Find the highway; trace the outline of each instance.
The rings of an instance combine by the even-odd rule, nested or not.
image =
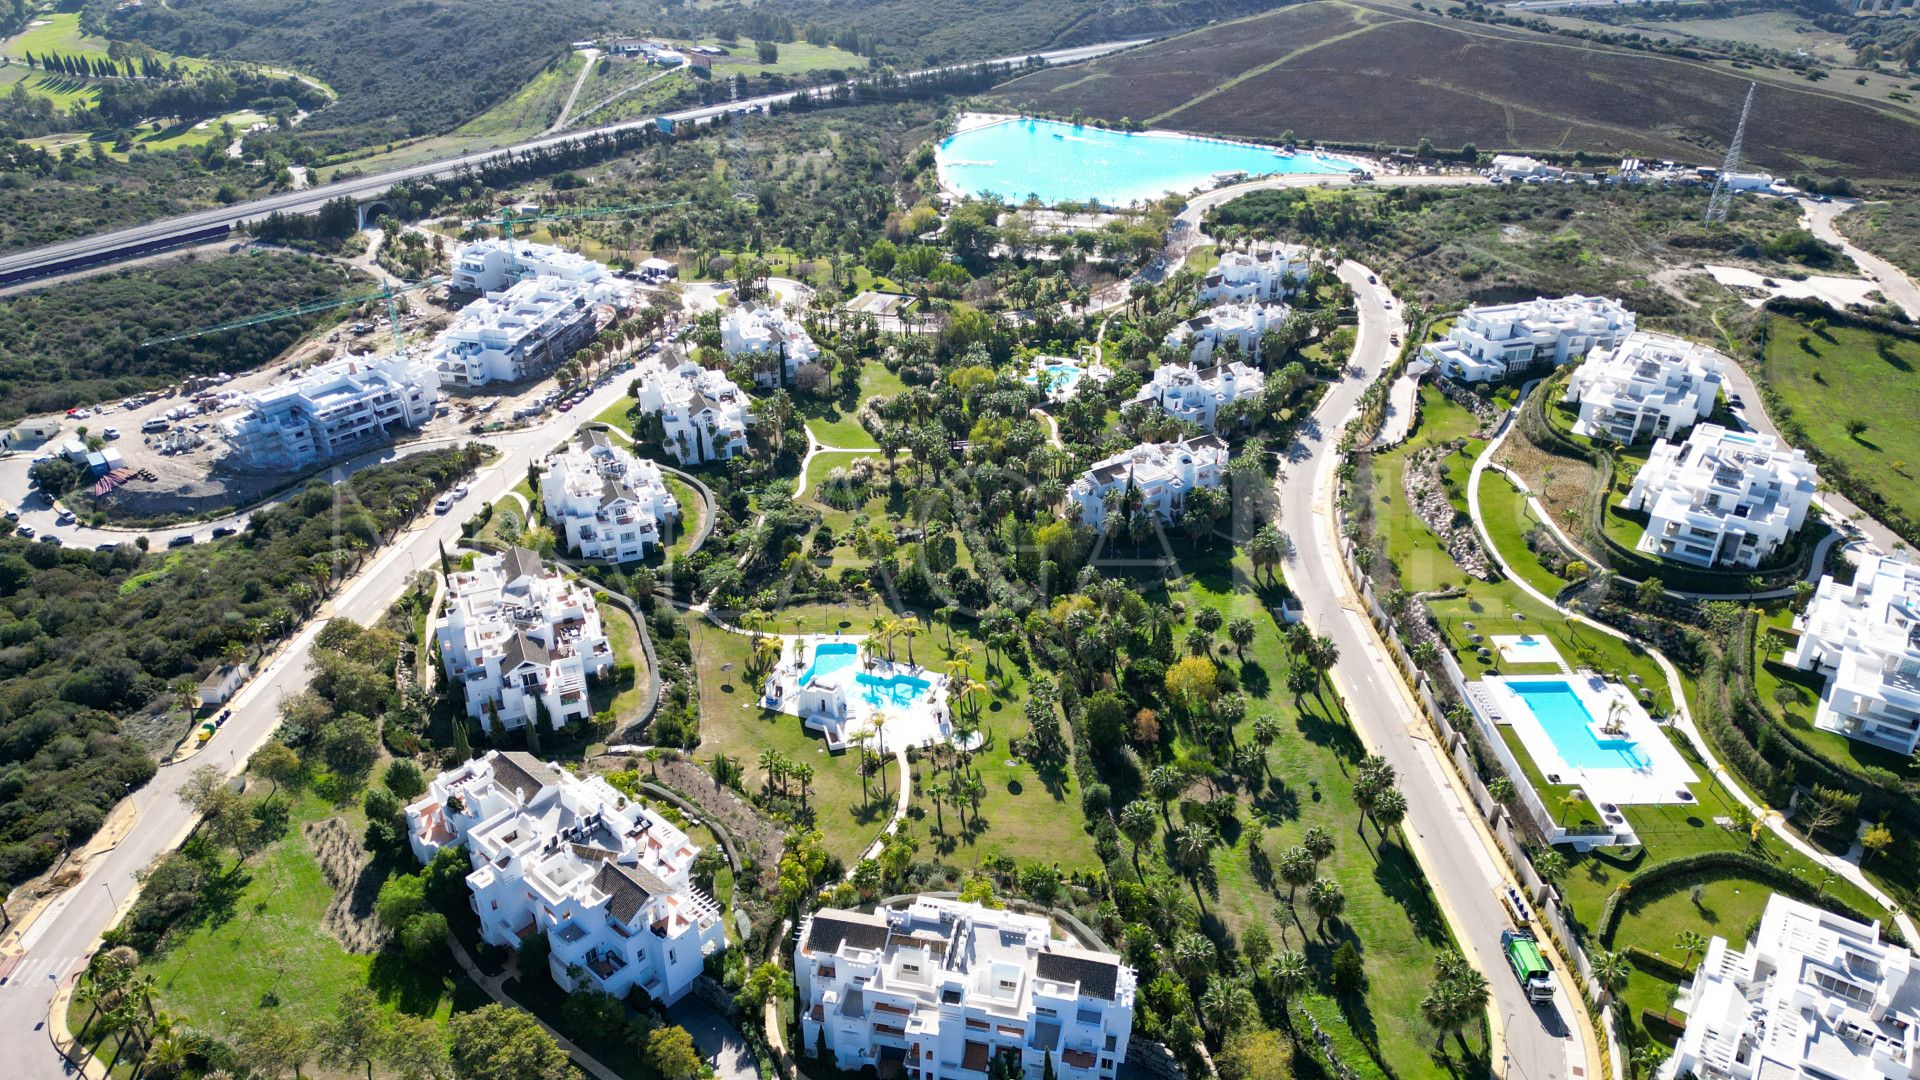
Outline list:
[[[1342,567],[1333,508],[1335,474],[1342,459],[1335,446],[1362,393],[1398,351],[1389,338],[1407,330],[1385,284],[1372,283],[1369,269],[1349,260],[1338,274],[1354,291],[1360,319],[1353,358],[1360,372],[1333,384],[1297,440],[1284,452],[1277,486],[1280,527],[1293,543],[1285,574],[1312,630],[1335,641],[1339,655],[1331,676],[1366,747],[1394,766],[1408,801],[1406,833],[1464,953],[1487,978],[1492,991],[1489,1020],[1495,1036],[1493,1075],[1531,1080],[1568,1080],[1590,1074],[1587,1041],[1591,1036],[1583,1009],[1567,1000],[1573,985],[1563,978],[1554,1003],[1537,1007],[1529,1003],[1501,953],[1499,934],[1508,924],[1497,895],[1508,874],[1477,813],[1463,798],[1391,660],[1381,648]]]
[[[471,492],[444,515],[427,514],[363,567],[271,660],[232,702],[232,717],[201,752],[182,762],[162,767],[151,781],[130,796],[139,818],[117,847],[91,861],[82,878],[36,917],[19,940],[24,952],[0,987],[0,1030],[11,1048],[8,1065],[0,1071],[11,1080],[54,1080],[71,1074],[45,1027],[56,987],[79,971],[98,939],[134,895],[135,875],[186,838],[194,818],[177,794],[192,772],[204,764],[235,774],[280,723],[280,701],[305,689],[314,638],[330,618],[343,617],[366,623],[379,617],[416,571],[437,568],[439,545],[453,546],[460,538],[460,523],[499,498],[527,475],[528,465],[561,441],[579,424],[623,399],[628,380],[614,377],[568,414],[556,414],[547,424],[489,439],[501,454],[470,483]]]
[[[224,225],[237,226],[266,217],[270,213],[298,214],[316,211],[326,202],[345,196],[365,201],[404,181],[442,177],[478,167],[509,155],[576,143],[624,131],[654,127],[660,118],[679,124],[698,124],[729,113],[786,103],[803,96],[823,97],[835,87],[813,87],[727,102],[537,138],[507,146],[481,150],[365,176],[356,177],[151,222],[137,226],[0,256],[0,275],[33,270],[80,257],[102,256]],[[1149,39],[1136,39],[994,59],[980,63],[1019,63],[1036,58],[1048,64],[1075,63],[1146,43]],[[948,65],[902,74],[907,77],[950,71],[970,65]],[[861,78],[855,85],[873,81]]]

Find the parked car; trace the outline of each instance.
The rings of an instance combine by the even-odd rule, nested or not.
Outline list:
[[[102,429],[101,436],[107,440],[116,440],[120,438],[121,434],[117,428],[109,426]]]
[[[234,535],[240,530],[231,526],[218,526],[213,529],[210,534],[213,539],[218,539]]]
[[[25,538],[31,538],[35,536],[36,531],[33,526],[26,524],[20,524],[17,530],[18,535]]]
[[[61,508],[56,516],[57,523],[61,525],[69,525],[73,523],[77,520],[77,515],[70,508]]]
[[[454,503],[454,499],[449,495],[443,495],[434,503],[434,512],[438,514],[445,514],[451,509]]]
[[[470,492],[470,486],[465,483],[459,483],[451,491],[452,497],[456,500],[465,499]]]
[[[60,546],[61,542],[60,538],[56,535],[52,534],[45,534],[39,537],[39,543],[48,544],[54,546]]]
[[[167,544],[167,548],[177,548],[191,545],[195,543],[194,535],[190,534],[180,534],[170,539]]]

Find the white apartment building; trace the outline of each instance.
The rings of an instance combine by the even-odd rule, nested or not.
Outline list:
[[[800,1051],[812,1055],[822,1044],[843,1071],[873,1067],[879,1075],[919,1080],[978,1080],[996,1057],[1022,1068],[1028,1077],[1042,1076],[1049,1059],[1061,1080],[1105,1080],[1114,1076],[1129,1049],[1137,975],[1114,954],[1084,949],[1051,936],[1047,918],[921,896],[908,905],[865,913],[830,908],[813,913],[802,926],[794,955],[796,1003],[801,1016]]]
[[[1587,354],[1591,349],[1617,346],[1635,327],[1635,316],[1615,300],[1574,295],[1555,299],[1540,298],[1522,303],[1471,307],[1459,313],[1445,340],[1423,345],[1422,353],[1442,374],[1459,381],[1472,382],[1495,380],[1533,368],[1562,364]]]
[[[1230,342],[1245,356],[1258,360],[1261,353],[1261,337],[1268,329],[1278,327],[1292,313],[1289,304],[1276,302],[1223,303],[1176,325],[1163,341],[1167,348],[1190,348],[1189,359],[1193,364],[1209,364],[1216,349],[1224,342]]]
[[[1623,506],[1648,513],[1651,519],[1638,545],[1639,550],[1698,567],[1752,568],[1760,565],[1805,523],[1817,484],[1817,470],[1802,451],[1788,448],[1769,435],[1731,431],[1714,423],[1697,425],[1683,444],[1661,439],[1636,477]]]
[[[1674,437],[1711,414],[1721,388],[1725,357],[1702,345],[1666,335],[1635,331],[1616,346],[1595,348],[1571,376],[1563,400],[1579,404],[1579,417],[1572,430],[1579,434],[1629,445],[1651,439]]]
[[[1564,170],[1531,157],[1521,155],[1494,155],[1486,175],[1497,180],[1533,177],[1558,178]]]
[[[1741,952],[1716,935],[1676,1005],[1688,1017],[1683,1035],[1658,1075],[1664,1080],[1690,1075],[1702,1080],[1907,1080],[1920,1075],[1920,978],[1915,977],[1913,954],[1880,938],[1879,925],[1858,922],[1776,893],[1769,899],[1755,937]]]
[[[685,996],[703,970],[705,957],[726,947],[720,908],[690,883],[697,846],[663,816],[616,790],[601,776],[581,777],[525,753],[492,751],[434,777],[426,794],[405,808],[411,847],[423,864],[444,846],[466,844],[473,869],[466,879],[484,940],[513,949],[534,932],[544,933],[550,945],[549,974],[570,993],[579,984],[623,998],[635,986],[667,1006]]]
[[[1142,385],[1132,402],[1151,402],[1176,419],[1191,422],[1209,432],[1214,431],[1216,415],[1221,407],[1239,400],[1257,397],[1265,388],[1264,372],[1239,361],[1207,367],[1167,364],[1158,367],[1149,383]]]
[[[1800,670],[1820,672],[1827,677],[1814,720],[1815,726],[1910,756],[1920,744],[1920,568],[1903,557],[1867,554],[1862,557],[1851,584],[1840,584],[1831,575],[1823,577],[1806,609],[1793,623],[1800,636],[1782,659]]]
[[[540,491],[547,519],[561,530],[567,550],[577,551],[582,558],[622,562],[644,559],[648,548],[661,544],[665,528],[680,517],[680,506],[665,484],[659,467],[613,445],[606,431],[581,430],[572,446],[547,458]]]
[[[593,290],[588,286],[558,278],[539,276],[521,280],[502,292],[490,294],[462,308],[450,326],[435,339],[430,356],[442,385],[473,387],[522,380],[556,366],[592,339],[597,330]]]
[[[763,387],[783,385],[792,380],[800,365],[817,359],[819,350],[799,320],[780,308],[754,303],[733,307],[727,311],[721,321],[723,351],[730,357],[747,357],[753,362],[756,384]]]
[[[665,450],[680,464],[698,464],[713,460],[728,460],[748,451],[749,397],[722,371],[706,368],[692,361],[662,354],[646,360],[635,375],[636,408],[659,415],[663,427]]]
[[[399,431],[419,428],[432,418],[439,386],[430,363],[399,354],[375,359],[348,358],[317,366],[244,398],[242,414],[220,421],[219,431],[235,457],[247,468],[274,472],[298,470],[385,442]]]
[[[1307,279],[1311,267],[1307,248],[1291,245],[1280,245],[1251,252],[1228,252],[1222,255],[1218,264],[1208,272],[1196,289],[1196,299],[1202,303],[1256,303],[1283,299]]]
[[[1181,514],[1186,493],[1196,488],[1217,488],[1224,479],[1228,454],[1226,443],[1214,434],[1170,443],[1143,444],[1098,462],[1072,483],[1066,495],[1070,503],[1079,507],[1081,521],[1098,531],[1103,527],[1110,499],[1117,504],[1131,496],[1138,507],[1151,511],[1167,522]]]
[[[587,681],[608,672],[616,662],[590,589],[547,565],[534,552],[515,547],[500,555],[480,556],[473,569],[448,576],[445,613],[435,625],[447,678],[464,685],[468,715],[485,722],[491,706],[506,729],[518,729],[530,721],[543,704],[553,729],[588,718],[591,711]]]
[[[450,287],[457,291],[486,295],[503,290],[528,278],[545,277],[586,286],[620,287],[617,277],[607,266],[579,254],[550,245],[500,239],[483,239],[462,245],[453,255]]]

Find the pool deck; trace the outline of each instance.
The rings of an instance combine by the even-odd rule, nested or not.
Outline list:
[[[1034,356],[1024,379],[1030,384],[1037,384],[1039,372],[1058,367],[1069,367],[1079,372],[1078,376],[1062,385],[1057,383],[1046,392],[1050,403],[1064,403],[1075,395],[1082,384],[1088,380],[1102,384],[1112,378],[1114,372],[1099,362],[1085,363],[1070,358],[1053,356]]]
[[[872,735],[866,744],[877,752],[887,755],[899,749],[952,741],[952,729],[945,701],[948,677],[911,664],[890,661],[870,654],[864,645],[866,635],[779,635],[782,644],[781,655],[767,679],[760,700],[762,707],[800,717],[806,726],[822,733],[832,751],[842,751],[859,744],[862,734]],[[900,676],[925,680],[930,687],[912,706],[876,708],[860,694],[842,694],[844,715],[805,709],[801,680],[809,670],[821,645],[853,644],[860,650],[857,659],[832,677],[837,681],[842,674],[857,686],[856,676],[863,674],[881,678]],[[873,717],[883,713],[886,721],[876,727]]]
[[[1494,711],[1494,722],[1511,726],[1548,784],[1577,785],[1609,819],[1608,825],[1625,827],[1624,817],[1606,812],[1603,804],[1685,804],[1695,801],[1688,788],[1700,778],[1626,686],[1588,670],[1565,676],[1487,676],[1478,681],[1482,692],[1475,706]],[[1643,767],[1593,767],[1570,764],[1525,700],[1510,687],[1510,683],[1566,682],[1593,721],[1588,727],[1596,739],[1623,739],[1632,743],[1632,751],[1648,763]],[[1610,716],[1618,725],[1617,733],[1600,731]]]

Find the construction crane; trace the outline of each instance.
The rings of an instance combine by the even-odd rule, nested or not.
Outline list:
[[[441,285],[448,280],[444,277],[433,277],[412,283],[389,283],[377,292],[330,300],[316,301],[266,312],[230,321],[145,340],[138,347],[145,348],[339,308],[355,306],[373,301],[385,301],[397,347],[404,349],[396,298],[401,294]]]
[[[1705,216],[1705,223],[1709,225],[1726,223],[1733,195],[1731,176],[1740,168],[1742,161],[1742,143],[1757,84],[1750,83],[1738,124],[1734,133],[1722,168],[1716,179]]]

